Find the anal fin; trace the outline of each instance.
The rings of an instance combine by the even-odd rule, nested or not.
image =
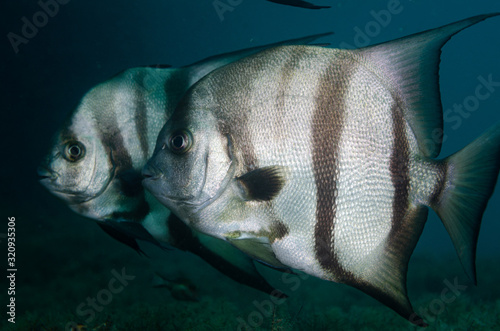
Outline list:
[[[423,229],[427,216],[428,208],[421,206],[410,206],[403,219],[399,220],[394,224],[390,234],[387,239],[385,245],[376,256],[371,256],[367,258],[364,266],[364,271],[360,274],[351,274],[341,281],[341,282],[359,289],[368,294],[392,309],[400,315],[412,323],[418,326],[427,326],[423,319],[415,313],[409,300],[407,293],[407,288],[406,284],[408,264],[409,260]]]

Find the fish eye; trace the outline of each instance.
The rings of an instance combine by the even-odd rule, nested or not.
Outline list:
[[[177,130],[171,135],[168,141],[168,146],[171,151],[176,154],[183,154],[189,151],[193,144],[193,138],[191,133],[187,130]]]
[[[65,152],[64,154],[66,159],[71,162],[75,162],[79,160],[84,157],[85,153],[85,149],[84,145],[79,142],[74,141],[70,141],[72,142],[67,143],[65,148]]]

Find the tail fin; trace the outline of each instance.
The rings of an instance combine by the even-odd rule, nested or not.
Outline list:
[[[447,173],[442,193],[437,201],[432,206],[441,219],[451,238],[464,268],[469,277],[476,283],[475,259],[477,240],[482,216],[488,201],[492,194],[498,177],[500,165],[500,123],[498,123],[477,139],[460,151],[442,161],[447,164]]]

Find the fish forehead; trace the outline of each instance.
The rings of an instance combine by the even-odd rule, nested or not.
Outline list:
[[[162,71],[158,69],[146,68],[135,68],[127,71],[107,82],[98,86],[88,100],[88,107],[95,124],[101,132],[100,136],[103,144],[128,151],[133,162],[134,168],[141,168],[153,152],[156,139],[162,125],[169,117],[173,109],[168,103],[169,99],[164,88],[170,75],[169,71]],[[111,138],[121,136],[123,141],[123,147],[115,145]]]

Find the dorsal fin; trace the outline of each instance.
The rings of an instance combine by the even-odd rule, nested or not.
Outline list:
[[[443,125],[443,117],[439,86],[439,67],[441,48],[453,35],[466,28],[490,17],[500,14],[494,13],[469,18],[438,28],[415,34],[388,42],[352,51],[358,53],[367,60],[365,64],[368,68],[372,68],[374,73],[381,75],[383,81],[389,82],[389,88],[397,100],[402,103],[400,107],[404,112],[405,117],[408,121],[417,139],[420,149],[426,157],[435,157],[439,154],[441,147],[441,140]]]
[[[269,48],[286,45],[304,45],[309,44],[319,38],[334,34],[331,32],[313,35],[312,35],[301,38],[292,39],[270,44],[245,49],[213,56],[212,56],[188,66],[189,70],[188,76],[190,80],[190,85],[192,85],[207,74],[216,69],[230,63],[264,50]]]

